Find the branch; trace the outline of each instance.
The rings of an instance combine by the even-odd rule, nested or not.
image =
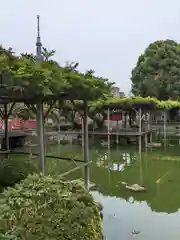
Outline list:
[[[37,110],[35,106],[32,104],[25,104],[29,110],[30,109],[34,114],[37,114]]]
[[[8,113],[7,114],[8,119],[12,113],[14,107],[16,103],[14,102],[13,102]]]
[[[50,105],[47,111],[44,115],[44,121],[45,119],[48,115],[52,109],[56,102],[56,100],[53,100],[53,101]]]
[[[1,118],[4,118],[5,113],[0,109],[0,114]]]

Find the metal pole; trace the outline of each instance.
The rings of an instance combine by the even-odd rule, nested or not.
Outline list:
[[[110,110],[108,107],[108,150],[110,147]]]
[[[84,110],[83,127],[83,141],[84,145],[83,143],[84,155],[84,162],[87,163],[89,162],[89,152],[88,135],[88,106],[87,101],[84,101]],[[84,167],[84,176],[85,186],[88,190],[89,178],[89,167],[90,166],[86,165]]]
[[[5,143],[5,150],[8,151],[9,149],[9,141],[8,126],[8,104],[4,104],[4,129]]]
[[[37,104],[37,132],[39,144],[39,167],[41,172],[44,173],[45,163],[45,157],[44,140],[44,122],[43,105],[43,101],[39,101]]]
[[[139,153],[141,153],[142,148],[142,144],[141,140],[142,136],[141,138],[142,130],[142,110],[143,109],[139,108],[139,115],[138,113],[139,117]]]

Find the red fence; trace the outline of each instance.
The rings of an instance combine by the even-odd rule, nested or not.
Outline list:
[[[122,120],[122,115],[118,113],[115,113],[110,115],[110,120],[113,121],[118,121]]]
[[[8,124],[8,129],[9,131],[16,130],[20,130],[18,129],[25,130],[31,130],[36,129],[36,120],[25,120],[27,121],[20,119],[16,118],[14,119],[9,119]],[[0,129],[4,129],[4,122],[1,118],[0,125]]]

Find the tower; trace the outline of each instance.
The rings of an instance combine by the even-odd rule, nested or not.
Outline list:
[[[37,15],[37,34],[36,49],[36,57],[37,61],[41,61],[42,59],[42,45],[40,37],[40,17],[41,16]]]

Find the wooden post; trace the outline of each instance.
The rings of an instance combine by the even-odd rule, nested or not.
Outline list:
[[[140,169],[140,184],[142,187],[143,183],[143,175],[142,162],[142,155],[140,152],[139,159],[139,163],[140,167],[139,165]]]
[[[141,142],[142,138],[141,136],[142,132],[142,110],[143,109],[139,108],[139,115],[138,113],[139,117],[139,153],[141,153],[142,149],[142,140]]]
[[[147,130],[146,128],[147,133],[145,135],[145,143],[147,149],[149,141],[150,140],[149,137],[151,131],[150,128],[150,112],[148,112],[147,126]]]
[[[108,150],[110,147],[110,110],[108,107]]]
[[[58,108],[59,112],[58,123],[58,145],[59,145],[61,141],[61,137],[60,133],[61,129],[61,112],[60,108],[61,110],[60,104],[60,100],[59,102],[59,110]]]
[[[83,125],[83,129],[84,135],[83,133],[84,151],[84,162],[88,164],[84,166],[84,176],[85,186],[88,190],[89,178],[89,164],[88,166],[89,158],[89,154],[88,133],[88,106],[87,101],[84,101],[84,112]]]
[[[82,144],[81,142],[82,146],[83,149],[84,145],[84,121],[83,116],[81,122],[82,128],[81,132],[82,130],[82,136],[81,134],[82,138],[81,137],[82,140]]]
[[[166,149],[167,145],[167,139],[166,141],[167,136],[167,132],[165,131],[167,131],[166,127],[167,117],[167,113],[168,112],[164,111],[164,128],[163,126],[164,132],[164,146]]]
[[[60,143],[60,123],[59,121],[58,128],[58,137],[57,142],[58,140],[58,146]]]
[[[45,157],[44,140],[44,121],[43,106],[43,102],[42,100],[37,103],[37,132],[39,144],[39,167],[41,172],[44,173],[45,163]]]
[[[150,145],[152,146],[153,137],[152,126],[152,115],[150,111],[149,114],[149,122],[150,136]]]
[[[117,130],[116,139],[116,143],[118,146],[119,142],[119,130],[118,132],[119,129],[118,122],[117,120],[116,127],[116,132]]]
[[[147,150],[148,144],[148,133],[146,131],[145,136],[145,146]]]
[[[9,140],[8,125],[8,104],[4,104],[4,129],[5,143],[5,150],[8,151],[9,151]]]

